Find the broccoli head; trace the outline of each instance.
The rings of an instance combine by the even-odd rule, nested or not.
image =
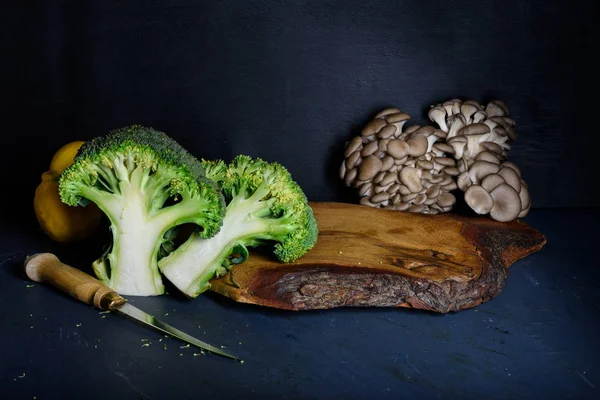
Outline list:
[[[111,223],[112,244],[108,252],[93,264],[96,276],[103,282],[121,294],[145,296],[164,294],[164,286],[157,265],[160,247],[171,238],[169,232],[183,224],[196,224],[198,228],[195,235],[201,238],[211,238],[221,229],[225,208],[224,199],[218,186],[206,176],[202,163],[166,134],[151,128],[135,125],[127,127],[110,131],[107,135],[94,138],[84,143],[79,150],[72,165],[64,171],[59,180],[59,192],[62,202],[72,206],[84,205],[93,201],[105,214]]]
[[[177,249],[159,261],[159,269],[168,280],[189,297],[195,297],[210,288],[209,280],[226,272],[232,264],[243,262],[248,255],[247,247],[262,247],[269,246],[278,260],[285,263],[294,261],[314,247],[318,234],[318,229],[316,220],[304,192],[285,167],[278,163],[266,161],[240,154],[228,164],[220,160],[212,161],[201,161],[207,177],[216,183],[221,189],[227,205],[221,230],[212,238],[203,238],[195,233]]]

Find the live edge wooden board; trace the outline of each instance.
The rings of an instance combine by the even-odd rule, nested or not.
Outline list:
[[[359,205],[342,203],[312,202],[312,206],[319,226],[319,238],[314,248],[295,263],[283,264],[267,254],[252,253],[245,263],[233,267],[233,279],[239,287],[232,284],[229,274],[213,280],[211,290],[239,302],[290,310],[304,310],[340,307],[406,307],[444,313],[470,308],[496,297],[505,287],[509,265],[539,250],[546,244],[545,236],[522,221],[503,223],[485,217],[450,214],[431,215],[380,209]]]

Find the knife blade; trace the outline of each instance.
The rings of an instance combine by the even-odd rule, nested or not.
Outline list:
[[[162,321],[134,306],[116,292],[98,280],[82,271],[60,261],[57,256],[51,253],[39,253],[26,257],[24,265],[26,274],[31,280],[40,283],[47,283],[83,302],[102,310],[111,311],[129,318],[140,323],[177,338],[183,341],[215,354],[242,362],[242,359],[221,350],[182,331]]]

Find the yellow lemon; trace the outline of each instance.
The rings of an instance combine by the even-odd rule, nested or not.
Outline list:
[[[58,189],[58,181],[62,172],[71,165],[76,154],[83,143],[82,141],[75,141],[62,146],[54,155],[50,164],[50,169],[42,174],[41,182],[36,189],[34,199],[34,211],[41,228],[52,240],[65,243],[77,241],[89,237],[97,228],[101,220],[102,211],[93,203],[83,207],[68,206],[61,201]]]

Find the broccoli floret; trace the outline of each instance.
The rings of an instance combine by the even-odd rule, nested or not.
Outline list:
[[[318,230],[316,219],[305,195],[298,183],[293,180],[288,170],[279,163],[270,163],[258,158],[254,159],[245,155],[239,155],[228,165],[221,161],[202,161],[208,177],[219,185],[224,195],[227,206],[221,230],[212,238],[203,238],[194,233],[179,248],[159,261],[159,269],[167,279],[186,295],[192,298],[196,297],[210,288],[210,278],[224,274],[233,264],[244,262],[248,255],[247,247],[272,248],[276,258],[285,263],[294,261],[312,249],[317,240]]]
[[[62,202],[72,206],[83,205],[93,201],[106,215],[111,223],[112,244],[104,256],[92,263],[97,278],[121,294],[144,296],[164,294],[164,286],[157,264],[160,251],[170,251],[168,244],[176,227],[185,224],[197,224],[196,236],[204,238],[212,237],[220,230],[225,210],[225,203],[219,187],[206,176],[201,162],[184,149],[181,145],[164,133],[148,127],[135,125],[110,131],[107,135],[94,138],[84,143],[75,157],[72,165],[64,171],[59,180],[59,191]]]

